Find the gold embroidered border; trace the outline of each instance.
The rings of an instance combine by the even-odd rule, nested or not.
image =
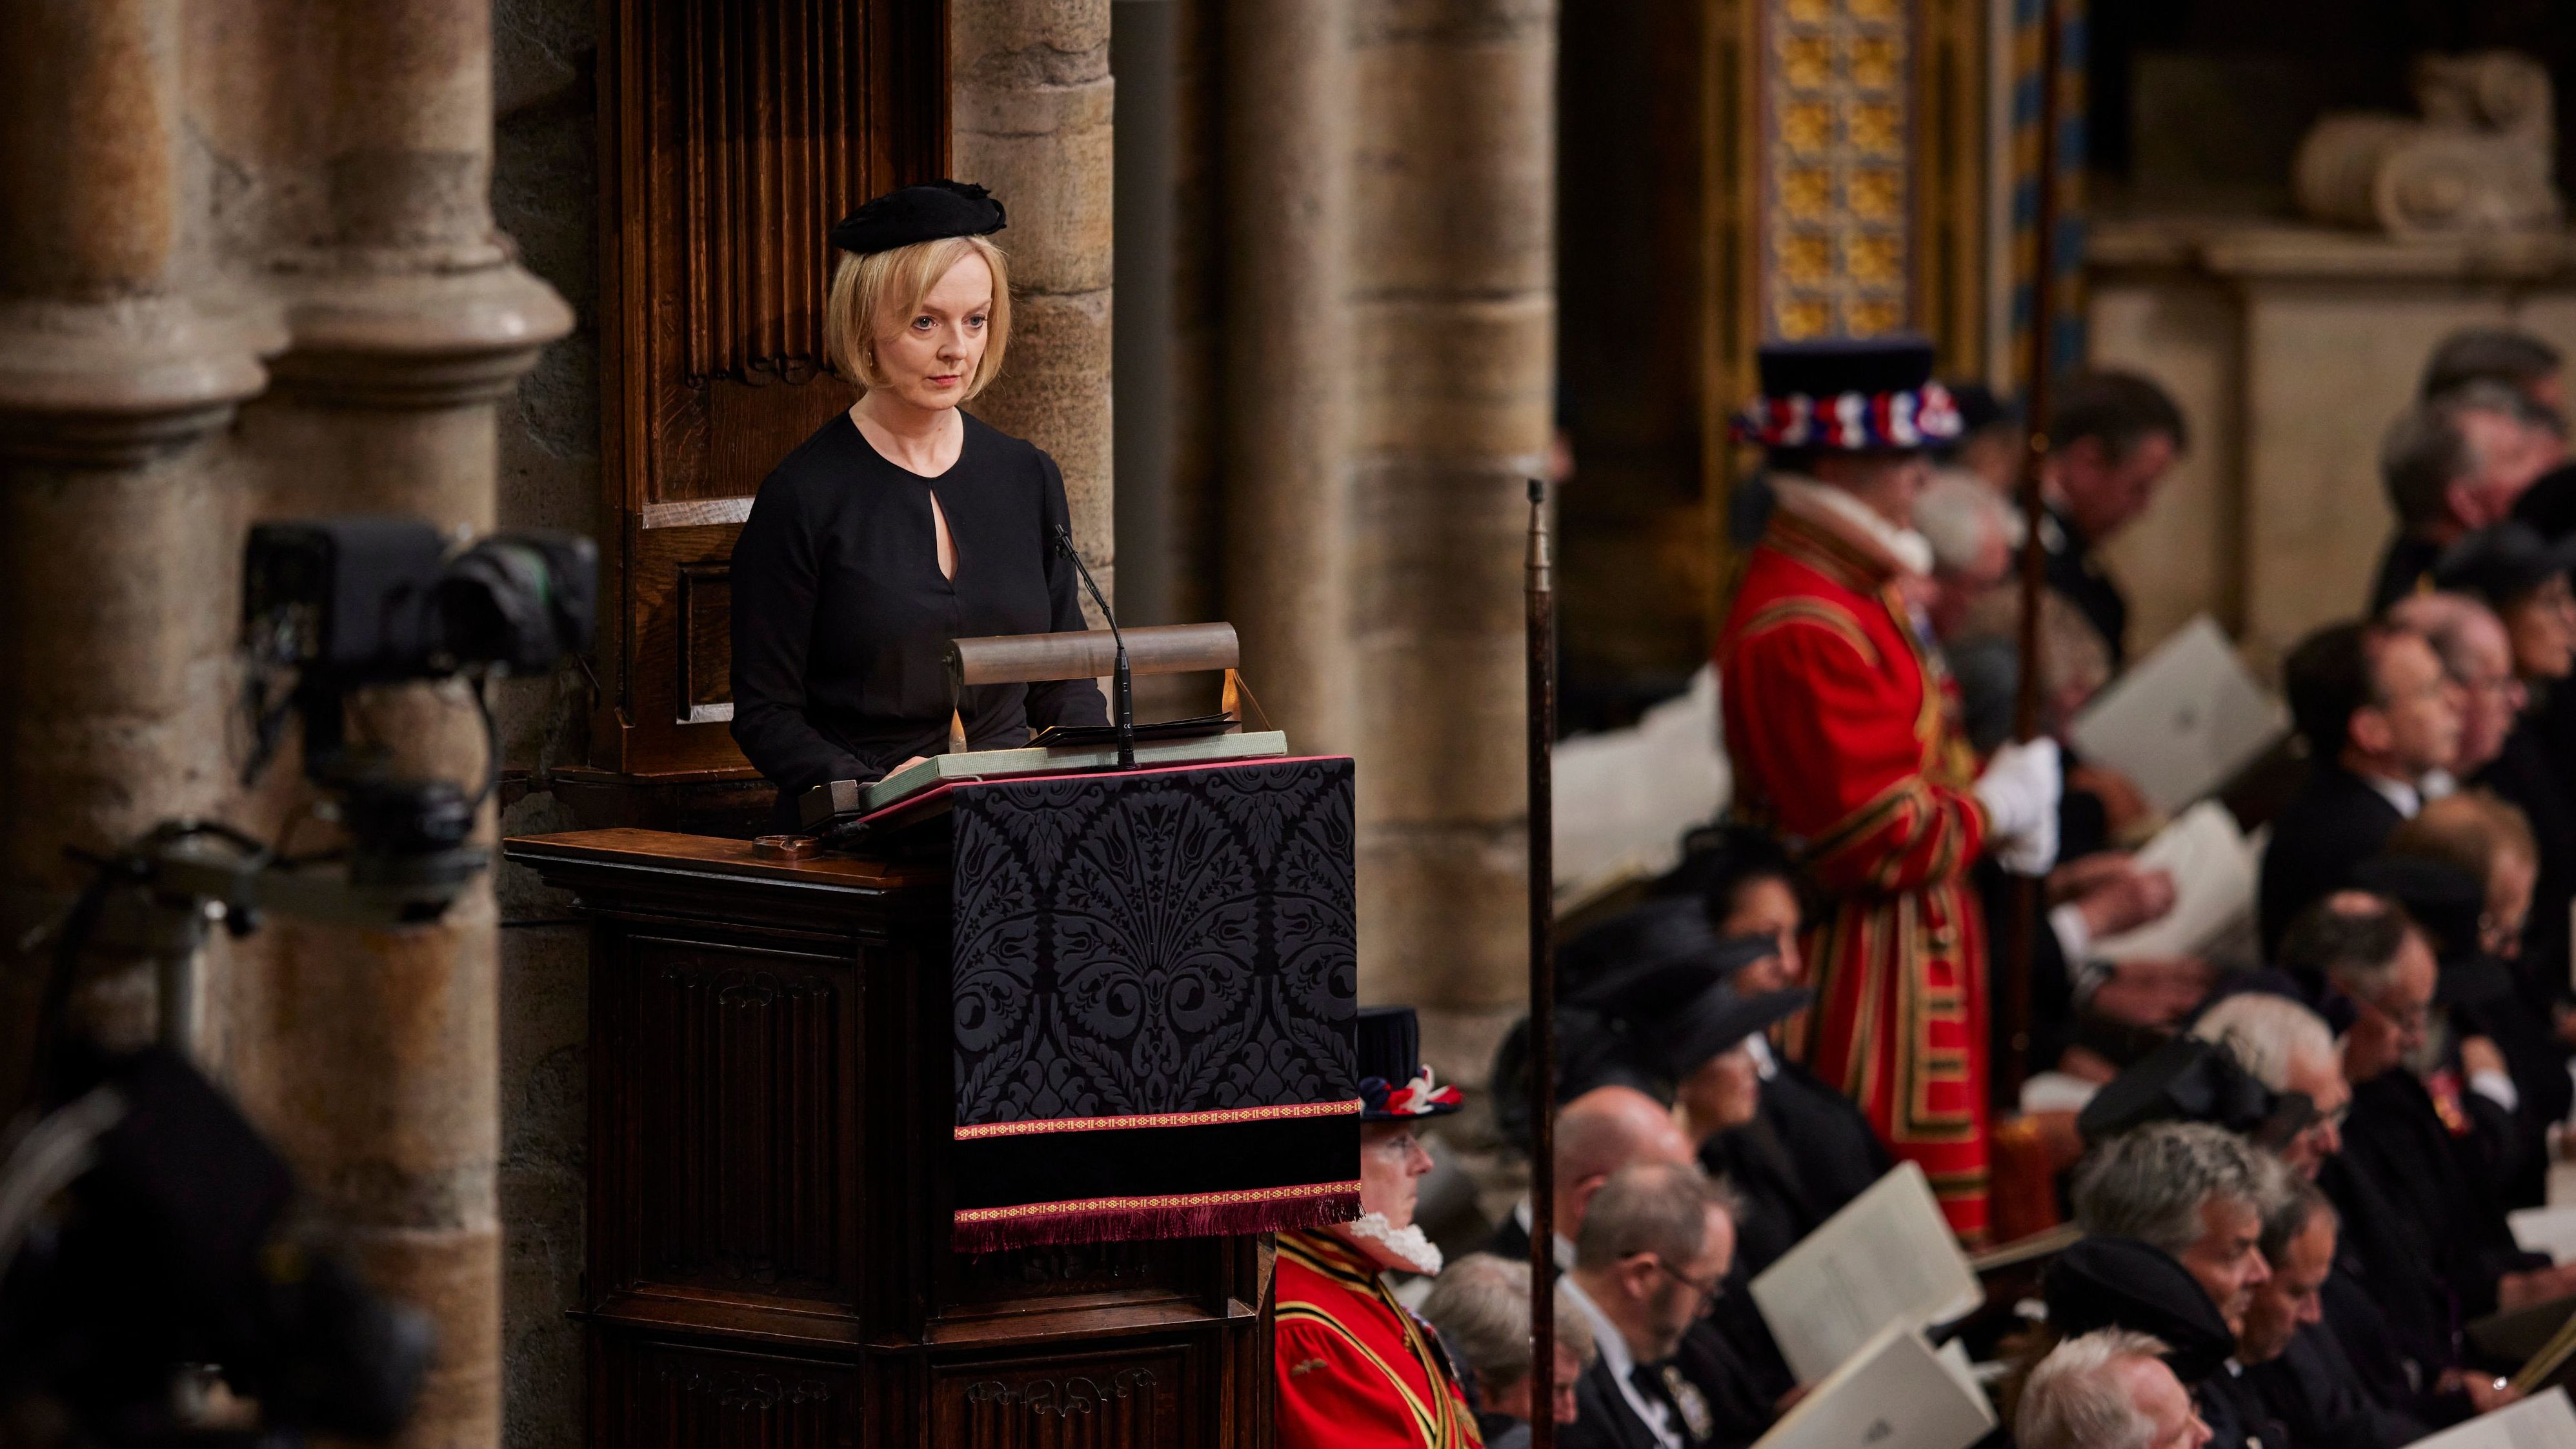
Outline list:
[[[1295,1104],[1197,1112],[1017,1121],[955,1127],[954,1140],[967,1141],[996,1137],[1133,1128],[1165,1128],[1359,1114],[1364,1104],[1358,1098],[1343,1101]]]
[[[1273,1188],[1235,1190],[1207,1193],[1089,1199],[1002,1207],[958,1210],[954,1216],[962,1224],[1059,1216],[1091,1212],[1181,1208],[1251,1204],[1295,1198],[1359,1192],[1360,1182],[1355,1179],[1345,1182],[1308,1184]]]
[[[1900,1037],[1898,1141],[1924,1143],[1969,1141],[1975,1134],[1975,1101],[1957,1109],[1935,1110],[1931,1105],[1931,1091],[1937,1083],[1964,1084],[1970,1080],[1969,1059],[1973,1046],[1964,985],[1934,986],[1929,975],[1950,954],[1931,948],[1932,923],[1922,917],[1924,902],[1915,896],[1900,899],[1896,965],[1904,1030]],[[1936,1048],[1930,1044],[1933,1025],[1957,1025],[1963,1037],[1962,1045]]]
[[[1779,600],[1758,611],[1745,625],[1740,637],[1748,639],[1790,623],[1807,622],[1825,627],[1854,647],[1872,671],[1883,669],[1883,661],[1878,650],[1849,611],[1815,597],[1799,596]]]

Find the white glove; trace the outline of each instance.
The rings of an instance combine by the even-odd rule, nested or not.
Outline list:
[[[2055,739],[2044,737],[2025,743],[2006,744],[1996,751],[1973,788],[1990,817],[1990,851],[2005,870],[2021,876],[2041,877],[2054,865],[2058,843],[2058,809],[2063,782],[2059,748]]]

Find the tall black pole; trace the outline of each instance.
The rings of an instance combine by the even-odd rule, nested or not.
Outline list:
[[[1531,478],[1526,570],[1529,967],[1529,1090],[1531,1173],[1531,1371],[1530,1421],[1532,1449],[1554,1449],[1554,1331],[1553,1110],[1555,1071],[1551,748],[1555,723],[1555,638],[1551,551],[1544,482]]]
[[[2035,240],[2029,337],[2024,364],[2024,403],[2030,427],[2018,485],[2025,533],[2020,561],[2019,674],[2014,723],[2014,739],[2027,743],[2040,735],[2042,643],[2040,617],[2045,585],[2044,474],[2050,443],[2047,433],[2055,304],[2055,233],[2057,228],[2062,29],[2059,0],[2043,0]],[[2042,881],[2024,876],[2013,881],[2002,998],[2009,1043],[2004,1060],[1995,1064],[2009,1099],[2016,1099],[2028,1072],[2032,966]]]

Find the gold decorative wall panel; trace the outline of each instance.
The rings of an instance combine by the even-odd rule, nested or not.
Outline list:
[[[1915,217],[1910,169],[1920,109],[1916,83],[1917,24],[1908,0],[1780,0],[1761,7],[1753,104],[1760,203],[1756,239],[1760,333],[1784,339],[1872,335],[1905,329],[1915,317]]]

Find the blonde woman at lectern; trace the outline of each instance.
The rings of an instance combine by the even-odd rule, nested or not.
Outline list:
[[[800,793],[832,780],[870,781],[945,747],[951,708],[943,655],[952,638],[1084,629],[1074,567],[1054,547],[1069,515],[1061,473],[1050,455],[963,412],[1001,368],[1011,319],[1007,258],[987,237],[1005,226],[1004,208],[981,187],[946,181],[902,188],[868,202],[830,232],[840,255],[826,305],[826,345],[839,371],[862,395],[789,454],[763,482],[731,558],[733,735],[750,763],[779,789],[773,829],[795,831]],[[958,703],[970,748],[1019,747],[1033,726],[1107,723],[1098,686],[1083,681],[974,687]]]

